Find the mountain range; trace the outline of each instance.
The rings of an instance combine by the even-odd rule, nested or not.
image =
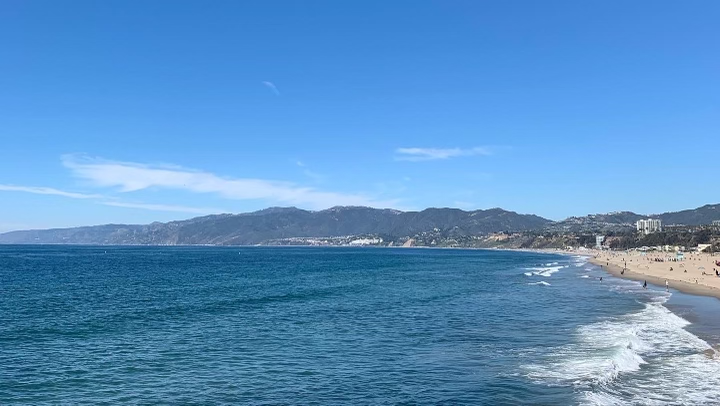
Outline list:
[[[403,211],[362,207],[336,207],[319,211],[309,211],[292,207],[288,208],[274,207],[250,213],[212,215],[165,223],[153,223],[146,225],[130,225],[114,224],[60,229],[16,231],[0,234],[0,243],[7,244],[37,243],[42,244],[109,244],[124,245],[129,244],[152,245],[247,245],[262,244],[274,240],[298,237],[332,237],[366,235],[381,236],[389,240],[408,238],[427,232],[439,232],[453,237],[483,235],[504,231],[513,232],[548,230],[583,231],[633,227],[638,219],[650,217],[661,219],[664,224],[680,224],[691,225],[708,224],[714,220],[720,220],[720,203],[694,209],[649,216],[628,212],[620,212],[574,217],[556,222],[531,214],[522,214],[497,208],[485,210],[466,211],[453,208],[430,208],[420,211]]]

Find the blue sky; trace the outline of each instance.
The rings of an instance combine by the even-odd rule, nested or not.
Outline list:
[[[621,210],[655,213],[720,202],[717,179],[720,163],[720,1],[396,1],[216,2],[166,1],[41,1],[9,0],[0,5],[0,230],[114,223],[143,223],[187,218],[214,212],[246,212],[270,206],[295,206],[312,210],[347,204],[418,210],[430,206],[468,209],[497,207],[559,219],[574,215]]]

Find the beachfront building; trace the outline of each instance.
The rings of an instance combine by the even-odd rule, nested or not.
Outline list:
[[[605,236],[601,236],[599,235],[597,236],[596,237],[596,243],[595,245],[596,249],[602,250],[602,243],[604,242],[605,238]]]
[[[712,244],[698,244],[697,251],[698,252],[711,252],[712,250]]]
[[[657,219],[647,219],[643,220],[638,220],[636,223],[637,232],[641,232],[646,235],[656,232],[662,231],[662,227],[661,220]]]
[[[708,249],[712,247],[712,244],[698,244],[697,248],[697,252],[703,252],[706,250],[711,251]]]
[[[712,226],[716,228],[720,228],[720,220],[716,220],[712,221]]]

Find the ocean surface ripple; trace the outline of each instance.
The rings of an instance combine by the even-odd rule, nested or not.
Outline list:
[[[580,257],[504,251],[340,248],[262,248],[0,246],[0,404],[494,404],[720,404],[720,362],[708,356],[713,350],[708,342],[688,330],[690,322],[665,308],[669,293],[640,289],[638,283],[607,277]]]

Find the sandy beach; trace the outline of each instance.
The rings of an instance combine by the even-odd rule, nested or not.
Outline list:
[[[715,270],[720,271],[720,266],[716,265],[715,261],[720,261],[720,255],[716,255],[696,253],[685,253],[684,259],[675,261],[675,253],[661,252],[649,252],[645,254],[638,252],[590,251],[592,255],[591,262],[602,267],[610,273],[619,277],[647,282],[656,285],[664,287],[667,279],[670,288],[679,290],[686,293],[712,296],[720,299],[720,277],[715,276]]]

